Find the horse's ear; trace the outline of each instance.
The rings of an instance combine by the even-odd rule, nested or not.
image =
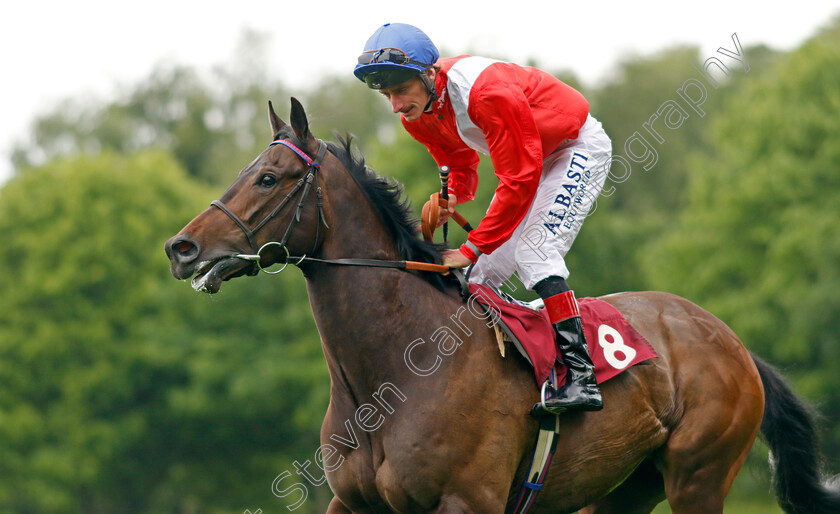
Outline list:
[[[311,137],[312,137],[309,131],[308,121],[304,109],[302,105],[296,98],[292,97],[291,100],[291,125],[297,137],[302,141],[306,142]]]
[[[271,101],[268,102],[269,112],[269,119],[272,132],[272,136],[276,136],[282,128],[286,125],[283,121],[275,112]]]

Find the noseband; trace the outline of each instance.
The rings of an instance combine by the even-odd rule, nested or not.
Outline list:
[[[253,255],[239,254],[235,257],[256,262],[259,268],[260,252],[267,247],[276,245],[286,252],[286,257],[290,257],[286,244],[295,225],[299,222],[304,203],[311,188],[313,182],[317,181],[317,174],[327,150],[326,144],[319,140],[319,147],[318,152],[314,160],[302,150],[287,140],[276,140],[268,146],[282,145],[291,149],[307,164],[308,170],[305,176],[298,180],[297,184],[269,214],[252,229],[228,207],[221,200],[214,200],[211,204],[219,209],[229,217],[244,233],[254,253]],[[256,233],[275,217],[302,188],[302,194],[294,215],[280,241],[273,241],[258,247],[256,240]],[[320,226],[323,221],[325,227],[329,228],[323,214],[323,197],[320,186],[316,186],[316,193],[318,209],[318,217],[317,230],[313,250],[317,246],[320,235]],[[277,273],[281,270],[269,273]]]

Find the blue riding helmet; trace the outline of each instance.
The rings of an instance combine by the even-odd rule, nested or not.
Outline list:
[[[434,88],[424,71],[431,67],[440,57],[439,51],[426,34],[412,25],[397,23],[387,23],[379,28],[368,40],[354,70],[354,75],[373,89],[389,88],[417,76],[424,82],[432,95],[434,95]]]

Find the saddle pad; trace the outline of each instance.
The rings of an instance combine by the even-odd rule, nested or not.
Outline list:
[[[580,298],[578,302],[588,347],[595,366],[596,381],[600,384],[612,378],[635,364],[657,357],[656,352],[647,340],[627,322],[623,315],[612,305],[596,298]],[[491,288],[482,285],[469,283],[470,291],[478,302],[494,310],[519,340],[533,364],[537,384],[541,386],[549,376],[553,365],[557,362],[557,377],[559,386],[565,383],[566,367],[562,362],[556,342],[555,331],[544,308],[538,311],[502,300]]]

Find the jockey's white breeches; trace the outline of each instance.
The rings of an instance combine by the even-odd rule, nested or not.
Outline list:
[[[526,288],[532,289],[535,284],[550,276],[568,277],[570,273],[565,262],[565,257],[580,230],[583,221],[591,213],[607,177],[612,150],[611,142],[599,121],[589,114],[576,139],[566,142],[544,159],[542,174],[536,194],[529,211],[508,240],[490,254],[480,255],[471,274],[469,281],[499,287],[516,272]]]

